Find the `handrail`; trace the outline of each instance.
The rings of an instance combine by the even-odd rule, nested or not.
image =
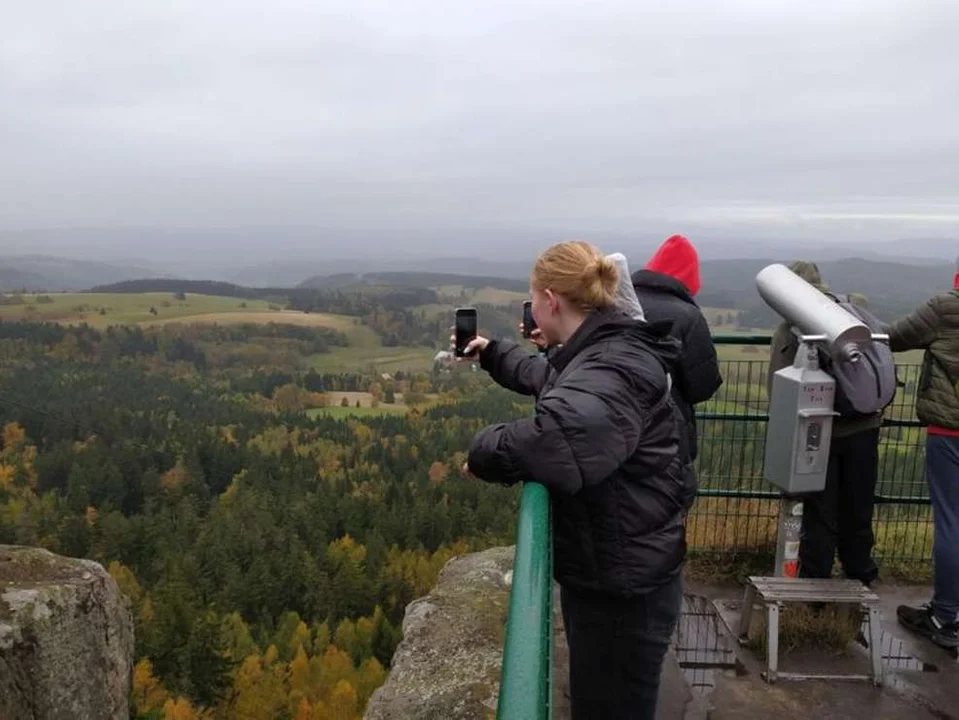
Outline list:
[[[523,488],[516,535],[516,547],[505,639],[497,713],[497,720],[547,720],[552,717],[553,656],[552,603],[552,547],[550,501],[547,489],[538,483],[527,483]]]

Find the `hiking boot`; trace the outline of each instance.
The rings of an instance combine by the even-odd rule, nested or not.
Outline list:
[[[945,623],[938,619],[930,605],[925,605],[919,608],[915,608],[907,606],[898,606],[897,615],[900,624],[912,631],[929,639],[941,647],[950,649],[959,647],[959,622]]]

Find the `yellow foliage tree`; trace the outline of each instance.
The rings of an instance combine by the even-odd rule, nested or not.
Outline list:
[[[289,673],[291,693],[298,693],[305,697],[308,695],[310,688],[310,674],[309,661],[303,647],[299,646],[293,659],[290,663],[289,669]]]
[[[349,560],[358,565],[365,561],[367,551],[365,546],[355,542],[351,536],[348,534],[330,543],[329,548],[329,555],[331,560],[335,563],[339,563],[345,560]]]
[[[287,710],[288,695],[284,681],[285,665],[273,666],[272,662],[276,660],[276,650],[270,646],[273,652],[272,659],[268,663],[269,653],[262,658],[256,654],[250,655],[245,659],[236,675],[233,688],[233,703],[229,717],[247,720],[270,720],[284,715]]]
[[[299,702],[296,712],[294,715],[294,720],[313,720],[313,715],[314,709],[310,703],[306,698],[302,698]]]
[[[184,698],[178,698],[175,700],[171,699],[166,702],[163,708],[164,716],[164,720],[198,720],[199,716],[189,701]]]
[[[348,619],[343,619],[337,626],[334,636],[333,642],[336,647],[354,657],[358,654],[359,648],[357,632],[354,623]]]
[[[31,488],[35,487],[37,478],[34,462],[37,456],[37,448],[27,443],[26,432],[19,424],[11,422],[4,425],[0,438],[2,438],[2,448],[0,448],[0,488],[12,485],[13,481],[19,476],[24,479]]]
[[[297,624],[291,644],[291,648],[295,651],[296,648],[299,647],[307,651],[311,649],[311,634],[309,628],[305,622],[301,621]]]
[[[177,462],[174,467],[169,470],[161,476],[161,486],[168,491],[172,491],[180,488],[186,483],[189,478],[189,473],[181,458]]]
[[[139,714],[146,715],[165,708],[169,696],[167,692],[153,675],[151,662],[147,658],[143,658],[136,665],[134,669],[132,693],[135,706]]]
[[[143,599],[143,591],[133,572],[119,561],[112,561],[108,567],[108,573],[117,584],[121,592],[129,598],[132,602],[134,607],[138,608]]]
[[[375,690],[386,681],[387,672],[376,658],[369,658],[363,662],[357,673],[357,686],[358,702],[360,707],[364,707]]]
[[[327,697],[340,681],[352,681],[355,672],[352,660],[348,654],[331,645],[320,659],[317,675],[314,682],[314,687],[319,697]]]
[[[8,453],[12,454],[20,450],[26,443],[26,432],[19,424],[11,422],[4,425],[2,434],[3,444],[3,455]]]
[[[0,490],[12,486],[16,471],[16,467],[9,465],[0,465]]]
[[[327,705],[327,716],[328,720],[356,720],[358,717],[358,699],[356,691],[352,684],[346,680],[341,680],[334,687]]]

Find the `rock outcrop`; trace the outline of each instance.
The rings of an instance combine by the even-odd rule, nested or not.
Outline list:
[[[513,561],[514,547],[500,547],[451,559],[441,572],[434,591],[408,605],[403,623],[403,639],[395,653],[387,682],[375,692],[367,707],[364,720],[432,720],[487,719],[495,716],[502,659],[502,647]]]
[[[87,719],[128,718],[130,685],[134,653],[133,618],[115,582],[98,563],[90,561],[61,557],[42,549],[0,545],[0,718],[7,720]]]

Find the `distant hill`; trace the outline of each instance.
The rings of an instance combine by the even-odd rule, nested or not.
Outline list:
[[[360,285],[409,287],[426,287],[459,286],[476,289],[485,287],[518,292],[526,292],[529,286],[528,281],[512,278],[431,272],[402,272],[342,273],[324,276],[314,276],[301,283],[298,288],[328,288],[353,287]]]
[[[842,293],[860,293],[866,296],[872,311],[882,319],[891,320],[909,312],[936,293],[950,289],[954,269],[941,263],[933,265],[916,265],[856,258],[816,262],[829,288]],[[755,276],[764,267],[773,262],[783,262],[787,264],[792,260],[721,260],[704,262],[701,267],[702,289],[697,299],[703,306],[736,308],[745,311],[744,323],[756,327],[767,327],[776,322],[774,315],[759,299],[755,285]]]
[[[40,255],[24,255],[0,258],[0,288],[8,290],[15,289],[25,289],[29,291],[74,291],[83,290],[99,285],[146,277],[156,277],[157,271],[147,268]]]
[[[0,260],[0,291],[10,292],[23,290],[28,291],[41,290],[45,288],[46,278],[39,274],[4,265],[2,260]]]
[[[171,293],[179,292],[250,299],[257,299],[264,296],[265,290],[245,287],[231,283],[209,280],[190,280],[171,278],[149,278],[131,280],[96,286],[89,291],[95,293],[139,294],[160,292]]]

